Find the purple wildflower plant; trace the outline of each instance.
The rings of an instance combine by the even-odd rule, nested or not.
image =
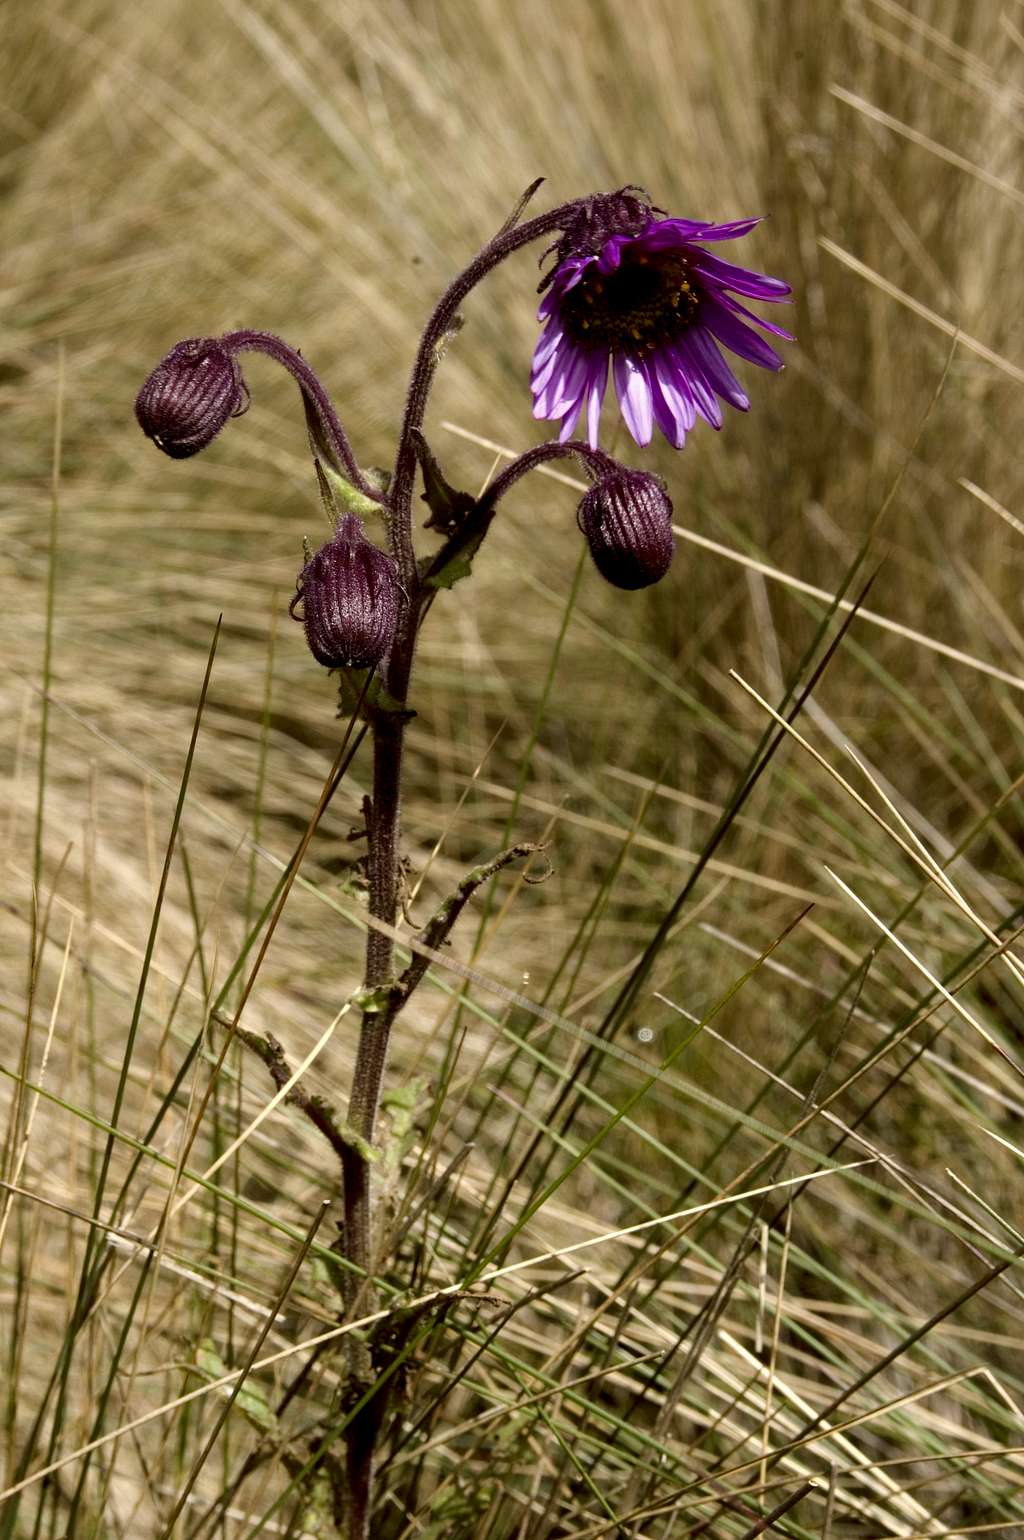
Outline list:
[[[649,444],[655,424],[675,448],[682,448],[699,415],[718,430],[723,425],[720,399],[745,412],[751,403],[722,353],[722,347],[763,368],[781,370],[784,360],[747,322],[790,342],[791,333],[751,312],[739,298],[778,303],[792,293],[784,281],[730,263],[707,250],[705,244],[738,239],[753,229],[760,219],[750,218],[719,224],[660,216],[637,189],[626,189],[586,205],[555,247],[555,264],[540,287],[545,291],[538,314],[545,326],[534,352],[531,380],[535,418],[559,420],[562,442],[572,437],[584,412],[587,440],[596,448],[610,361],[615,390],[626,425],[638,445]]]
[[[452,280],[426,321],[415,350],[390,473],[363,470],[327,389],[300,351],[272,333],[249,328],[180,342],[163,357],[139,390],[135,412],[143,431],[163,453],[177,460],[207,449],[250,399],[238,362],[242,353],[260,353],[287,370],[299,388],[320,499],[336,523],[333,538],[306,558],[290,608],[319,664],[340,671],[340,714],[348,721],[341,747],[298,857],[367,732],[373,747],[372,792],[363,799],[369,923],[360,1003],[363,1018],[352,1071],[345,1132],[320,1103],[308,1115],[342,1161],[344,1217],[339,1244],[345,1268],[344,1307],[350,1319],[374,1308],[375,1276],[389,1263],[390,1227],[371,1168],[392,1028],[475,890],[502,868],[540,848],[520,842],[470,872],[425,927],[413,961],[400,972],[393,944],[403,911],[402,796],[405,733],[418,634],[441,592],[468,577],[503,497],[527,474],[551,461],[574,459],[590,480],[576,515],[598,572],[620,590],[643,589],[666,575],[673,557],[672,503],[657,477],[622,465],[597,446],[609,362],[625,421],[638,444],[649,443],[655,424],[679,448],[699,415],[720,428],[722,400],[745,411],[749,404],[721,349],[766,369],[780,369],[783,360],[753,327],[792,341],[787,332],[751,312],[742,301],[780,302],[791,292],[784,282],[725,262],[706,247],[748,234],[757,219],[715,224],[669,218],[635,185],[574,200],[524,219],[534,182],[496,233]],[[531,379],[535,416],[560,422],[560,436],[519,454],[477,495],[450,485],[423,435],[430,392],[448,343],[460,329],[463,302],[500,264],[534,241],[550,241],[551,266],[541,285],[544,329],[535,352]],[[387,1403],[364,1378],[363,1355],[384,1380],[394,1364],[391,1336],[371,1332],[352,1361],[353,1384],[361,1397],[347,1423],[343,1497],[349,1540],[370,1540],[378,1446],[389,1437]],[[418,554],[412,512],[418,473],[430,513],[426,528],[441,541],[433,554]],[[387,551],[367,539],[362,517],[379,517]],[[356,669],[372,671],[364,683],[345,676]],[[586,437],[572,436],[585,411]]]

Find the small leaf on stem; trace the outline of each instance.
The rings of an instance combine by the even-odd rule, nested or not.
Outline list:
[[[424,482],[424,490],[420,499],[428,505],[431,515],[424,527],[450,536],[462,526],[476,505],[476,500],[472,495],[454,488],[444,477],[438,461],[420,431],[416,430],[412,436]]]

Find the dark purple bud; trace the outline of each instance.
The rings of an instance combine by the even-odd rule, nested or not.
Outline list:
[[[142,386],[135,403],[136,416],[145,434],[171,458],[186,458],[208,447],[230,417],[240,415],[250,402],[237,360],[216,338],[197,338],[180,341],[159,363]]]
[[[401,593],[395,561],[366,539],[360,517],[351,514],[340,519],[335,537],[318,551],[301,571],[289,612],[304,624],[307,641],[316,660],[327,667],[371,668],[377,665],[389,650],[395,634]],[[301,598],[304,614],[297,616],[294,609]]]
[[[673,556],[672,505],[662,483],[652,475],[623,468],[606,475],[586,493],[579,506],[577,519],[598,570],[613,585],[626,590],[640,589],[656,582],[667,572]]]

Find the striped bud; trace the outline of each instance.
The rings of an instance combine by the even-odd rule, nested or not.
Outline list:
[[[600,479],[586,494],[579,504],[577,518],[598,571],[614,586],[627,590],[641,589],[660,580],[668,570],[673,555],[672,504],[660,480],[646,473],[621,468]]]
[[[317,661],[328,668],[374,668],[388,652],[396,631],[401,593],[395,561],[365,538],[362,521],[354,514],[341,518],[335,536],[313,556],[300,573],[289,613],[304,624],[308,645]],[[296,615],[296,605],[302,600],[303,615]]]
[[[186,458],[207,448],[230,417],[240,415],[249,405],[249,396],[235,358],[216,338],[197,338],[180,341],[159,363],[142,386],[135,403],[136,416],[145,434],[171,458]]]

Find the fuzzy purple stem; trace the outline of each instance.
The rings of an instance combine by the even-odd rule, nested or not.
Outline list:
[[[382,682],[393,703],[403,709],[407,700],[424,589],[417,566],[412,536],[412,498],[416,469],[416,437],[422,425],[439,352],[465,296],[499,263],[524,245],[562,228],[578,204],[572,202],[518,226],[504,227],[443,294],[423,333],[411,375],[395,467],[387,496],[390,542],[405,597]],[[369,913],[389,928],[387,932],[370,927],[367,936],[364,989],[377,993],[394,982],[394,945],[390,933],[397,919],[400,869],[401,794],[405,713],[401,709],[376,712],[373,723],[373,789],[368,814]],[[350,1093],[348,1124],[368,1146],[373,1144],[391,1028],[397,1009],[378,1006],[364,1010]],[[345,1253],[365,1276],[347,1302],[350,1315],[372,1307],[371,1282],[377,1260],[374,1253],[372,1172],[370,1163],[354,1144],[344,1168]],[[355,1417],[346,1435],[349,1488],[348,1540],[367,1540],[373,1493],[373,1471],[380,1413],[372,1397]],[[598,476],[615,463],[585,444],[547,444],[524,454],[497,478],[481,503],[489,510],[520,475],[547,460],[575,454]],[[353,1362],[357,1384],[365,1379],[369,1366]],[[350,452],[345,464],[353,481],[357,479]]]
[[[393,551],[405,584],[415,578],[415,565],[411,529],[411,499],[416,467],[415,433],[422,429],[429,393],[437,363],[439,350],[454,321],[459,307],[474,287],[498,265],[517,250],[541,237],[562,229],[579,204],[577,199],[524,223],[503,230],[488,243],[444,293],[429,320],[421,339],[410,379],[400,439],[390,489],[390,500],[394,512]]]
[[[522,246],[562,228],[577,204],[572,202],[497,235],[450,286],[434,310],[421,339],[410,382],[400,444],[387,501],[391,514],[391,542],[406,597],[392,649],[384,671],[384,686],[395,703],[405,706],[421,609],[419,602],[420,585],[412,542],[412,495],[416,465],[415,439],[423,420],[439,347],[464,297],[499,263]],[[401,769],[405,721],[400,711],[383,713],[375,723],[373,793],[368,834],[370,913],[390,927],[395,923],[398,899]],[[367,1012],[354,1071],[349,1120],[364,1139],[373,1141],[390,1024],[374,1012]],[[548,444],[529,451],[500,475],[485,496],[490,505],[521,475],[546,459],[575,454],[598,473],[615,463],[585,444]],[[367,938],[365,988],[374,991],[392,980],[393,944],[390,936],[371,928]],[[369,1241],[369,1197],[361,1191],[349,1220],[358,1250]],[[361,1267],[369,1263],[368,1249],[360,1260]],[[368,1171],[359,1186],[368,1188]]]
[[[218,340],[230,354],[246,351],[257,351],[268,355],[290,372],[298,384],[304,398],[321,430],[319,448],[328,454],[336,469],[343,473],[362,494],[379,503],[384,502],[383,495],[367,481],[360,470],[346,433],[327,393],[316,374],[299,352],[272,333],[246,329],[227,334]]]
[[[488,528],[499,501],[521,477],[548,461],[563,458],[577,458],[596,481],[616,472],[621,473],[622,467],[612,458],[582,441],[557,442],[553,441],[528,450],[514,460],[495,478],[481,495],[466,518],[435,555],[423,575],[423,587],[429,590],[431,581],[464,548],[477,546]]]
[[[610,474],[621,471],[622,467],[612,457],[580,440],[569,440],[565,442],[551,441],[524,452],[503,469],[488,486],[479,501],[492,507],[522,477],[546,462],[561,458],[576,458],[597,481]]]

